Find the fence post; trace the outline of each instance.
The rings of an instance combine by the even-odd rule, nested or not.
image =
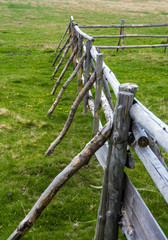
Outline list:
[[[77,46],[78,48],[78,40],[75,28],[73,26],[74,35],[73,42],[72,46],[73,44],[73,51]],[[76,53],[73,59],[73,68],[74,70],[77,64],[77,62],[76,57],[77,59],[76,55]]]
[[[95,97],[95,101],[94,116],[93,131],[93,135],[95,135],[99,130],[99,122],[100,116],[101,100],[102,85],[103,77],[103,72],[102,68],[103,64],[103,55],[102,53],[98,53],[97,55],[96,64],[96,84]]]
[[[122,27],[121,30],[121,35],[124,35],[124,27]],[[124,37],[122,37],[121,45],[124,46]],[[123,21],[122,19],[122,25],[126,24],[125,23],[124,19]],[[122,53],[124,53],[124,48],[122,48]]]
[[[164,52],[166,52],[166,48],[165,46]],[[166,44],[168,44],[168,37],[167,40]]]
[[[84,69],[85,67],[84,80],[84,85],[86,84],[90,76],[90,71],[91,61],[91,57],[90,50],[92,46],[92,44],[91,40],[87,40],[86,43],[86,56],[85,65]],[[87,103],[88,99],[88,93],[84,96],[83,101],[83,115],[87,115],[88,113]]]
[[[82,56],[83,44],[83,37],[80,35],[79,34],[78,41],[78,62],[79,62]],[[78,93],[81,91],[82,87],[82,75],[83,65],[81,65],[80,69],[79,67],[78,76]]]
[[[128,136],[130,125],[130,119],[129,110],[133,102],[134,98],[134,94],[137,89],[137,85],[133,84],[120,84],[119,91],[117,101],[114,113],[113,126],[112,134],[110,138],[108,154],[107,160],[107,164],[105,168],[103,186],[100,205],[99,207],[97,224],[96,229],[95,236],[95,240],[118,240],[118,229],[120,216],[121,206],[122,194],[124,183],[123,184],[124,174],[124,169],[126,161],[127,148],[128,140]]]

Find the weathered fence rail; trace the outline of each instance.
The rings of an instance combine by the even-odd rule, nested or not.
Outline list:
[[[168,46],[168,35],[163,35],[145,34],[125,34],[125,28],[140,28],[163,27],[167,27],[168,25],[168,23],[158,24],[125,24],[125,22],[126,21],[122,20],[122,24],[116,25],[117,24],[109,25],[84,25],[79,27],[84,29],[91,28],[100,28],[120,28],[120,34],[118,35],[93,35],[91,36],[95,39],[98,38],[119,38],[117,46],[97,46],[101,49],[116,49],[118,53],[118,50],[121,49],[124,54],[124,49],[143,48],[157,48],[164,47],[164,51],[166,51],[166,49]],[[141,37],[146,38],[144,37],[151,38],[167,38],[167,43],[163,44],[157,44],[151,45],[153,44],[143,45],[124,45],[124,42],[125,38],[132,38],[130,37],[137,38]],[[118,46],[120,45],[120,42],[122,46]]]
[[[138,192],[124,172],[125,166],[134,169],[134,159],[129,148],[133,149],[144,165],[168,205],[168,169],[161,155],[158,145],[168,153],[168,126],[158,118],[136,99],[135,96],[138,86],[130,83],[120,84],[114,74],[103,60],[103,54],[99,52],[96,46],[91,45],[95,38],[83,32],[80,28],[95,27],[148,27],[168,26],[168,24],[125,25],[112,25],[78,26],[71,17],[70,23],[56,49],[55,54],[60,49],[54,60],[53,65],[54,65],[62,53],[61,59],[55,69],[52,77],[52,79],[63,62],[68,51],[71,47],[71,54],[53,88],[52,94],[54,94],[64,75],[70,63],[74,63],[74,69],[71,75],[64,84],[56,99],[47,114],[52,114],[62,95],[74,77],[78,74],[78,89],[79,93],[73,104],[67,120],[61,133],[51,144],[46,152],[46,155],[50,154],[68,131],[78,106],[83,98],[83,114],[87,115],[87,105],[90,110],[94,119],[93,133],[94,137],[85,147],[60,174],[56,176],[54,180],[44,192],[27,215],[21,222],[8,240],[19,239],[30,229],[45,208],[67,180],[71,178],[81,167],[89,162],[94,153],[104,170],[104,178],[95,234],[95,240],[118,240],[118,229],[119,225],[128,240],[141,240],[145,239],[166,240],[167,238],[140,196]],[[101,105],[104,112],[107,123],[103,128],[100,118],[100,109]],[[114,92],[117,99],[115,108],[110,94],[110,87]],[[93,99],[91,89],[92,84],[95,88],[95,102]],[[68,36],[61,48],[61,44],[68,32]],[[120,37],[126,36],[120,33]],[[103,84],[105,92],[103,91],[102,86]]]

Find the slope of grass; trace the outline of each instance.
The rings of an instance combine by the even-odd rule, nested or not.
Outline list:
[[[50,80],[53,69],[52,64],[54,50],[69,22],[71,14],[79,24],[101,24],[120,23],[123,17],[127,23],[134,23],[167,22],[166,8],[161,5],[159,9],[156,1],[137,1],[123,2],[103,1],[43,1],[6,0],[0,3],[0,88],[1,92],[0,97],[0,203],[0,238],[4,240],[9,236],[32,207],[41,194],[54,178],[71,160],[74,156],[78,154],[92,137],[93,120],[90,113],[86,117],[82,117],[82,103],[79,107],[69,131],[63,140],[55,150],[52,156],[44,157],[45,152],[50,144],[58,135],[64,125],[73,102],[77,95],[77,83],[75,79],[68,88],[54,113],[50,116],[45,116],[56,96],[50,96],[54,81]],[[22,239],[82,239],[86,240],[93,239],[101,191],[90,186],[101,186],[103,177],[103,171],[93,156],[89,165],[80,170],[61,190],[42,214],[36,223]],[[137,98],[166,123],[168,123],[167,110],[168,65],[167,54],[161,49],[144,49],[140,50],[125,50],[125,55],[114,51],[104,51],[104,58],[106,63],[116,75],[120,82],[133,82],[138,84],[140,90],[137,94]],[[164,231],[168,236],[168,228],[166,224],[168,213],[166,205],[140,161],[137,158],[135,170],[127,171],[132,181],[137,188],[146,189],[140,192],[146,203]],[[160,34],[167,34],[167,28],[151,29],[151,33]],[[91,34],[109,33],[107,29],[102,30],[86,30]],[[95,44],[110,45],[112,40],[95,40]],[[72,73],[72,66],[70,66],[62,82]],[[146,44],[147,39],[139,39],[137,44]],[[133,44],[135,40],[128,39],[128,44]],[[168,162],[167,156],[163,151],[164,159]],[[162,39],[156,39],[156,43],[161,43]],[[156,10],[152,11],[154,4],[156,4]],[[121,233],[119,239],[124,239]],[[148,29],[143,30],[148,34]],[[134,33],[138,31],[129,30]],[[152,6],[151,11],[148,5]]]

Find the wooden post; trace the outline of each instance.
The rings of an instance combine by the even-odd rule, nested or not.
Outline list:
[[[78,41],[78,62],[79,62],[82,56],[83,44],[83,37],[81,36],[79,36]],[[83,65],[81,65],[80,69],[79,67],[78,76],[78,93],[81,91],[82,87],[82,77]]]
[[[117,46],[120,46],[121,37],[119,37]],[[120,28],[120,36],[122,32],[122,28]],[[119,50],[119,49],[118,47],[116,50],[117,54]]]
[[[121,35],[124,35],[124,27],[122,27],[121,30]],[[122,37],[121,45],[124,46],[124,37]],[[125,23],[124,19],[123,21],[122,19],[122,25],[126,24]],[[122,48],[122,53],[124,53],[124,48]]]
[[[95,240],[118,240],[118,227],[120,216],[121,206],[122,192],[123,190],[124,168],[126,161],[127,150],[129,127],[130,129],[130,119],[129,110],[133,102],[134,98],[134,93],[132,93],[130,86],[124,84],[124,87],[121,83],[119,90],[117,101],[114,113],[113,127],[112,133],[110,138],[108,154],[107,161],[107,165],[105,168],[104,177],[103,188],[99,210],[98,214],[98,218],[95,235]],[[137,85],[133,86],[132,84],[132,88],[135,89]]]
[[[166,48],[165,46],[164,52],[166,52]],[[168,43],[168,37],[167,39],[167,45]]]
[[[90,72],[91,58],[90,50],[92,46],[92,42],[89,40],[87,40],[86,43],[86,55],[85,66],[84,81],[84,87],[87,82],[90,76]],[[84,96],[83,101],[83,115],[87,115],[88,113],[87,103],[88,99],[88,93]]]
[[[96,83],[95,98],[95,102],[94,117],[93,134],[94,136],[99,130],[99,122],[100,116],[101,100],[102,85],[103,73],[102,67],[103,65],[103,55],[104,54],[100,53],[98,55],[97,53],[96,68]]]
[[[73,44],[73,49],[78,48],[78,38],[77,38],[75,29],[73,27],[74,35],[73,42],[72,46]],[[73,59],[73,69],[75,69],[77,64],[76,54]]]

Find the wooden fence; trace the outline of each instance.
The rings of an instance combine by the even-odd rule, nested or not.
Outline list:
[[[142,199],[140,195],[127,176],[124,172],[125,166],[134,169],[134,159],[130,151],[130,147],[134,150],[144,165],[166,202],[168,205],[168,169],[160,152],[158,145],[168,153],[168,126],[158,118],[136,99],[135,96],[138,86],[130,83],[120,84],[113,73],[103,60],[103,54],[99,52],[97,48],[92,45],[94,38],[88,35],[81,30],[71,17],[70,23],[57,47],[55,53],[60,49],[58,53],[55,57],[53,64],[54,66],[59,57],[61,57],[52,75],[53,78],[62,64],[69,49],[71,49],[70,57],[66,63],[60,75],[55,82],[52,92],[54,94],[70,63],[74,63],[74,69],[71,75],[63,85],[56,99],[47,113],[52,114],[60,100],[63,93],[74,77],[78,74],[78,89],[79,93],[71,108],[69,115],[63,129],[57,139],[52,142],[46,152],[46,155],[50,154],[65,135],[69,128],[79,104],[83,99],[83,114],[86,115],[89,108],[94,118],[93,138],[85,147],[59,175],[57,175],[53,181],[44,192],[27,215],[8,239],[19,239],[30,229],[42,212],[66,181],[71,177],[83,166],[88,163],[94,153],[104,170],[104,178],[95,234],[95,240],[118,240],[118,227],[120,226],[127,239],[132,240],[141,240],[145,239],[166,240],[166,237]],[[103,128],[100,118],[100,111],[101,105],[104,112],[107,122]],[[113,90],[117,98],[116,106],[114,107],[110,92],[110,88]],[[95,102],[93,99],[91,89],[93,85],[95,88]],[[66,35],[68,36],[61,48],[61,44]],[[102,89],[102,84],[104,87],[104,92]],[[86,43],[83,39],[87,39]],[[106,142],[109,138],[109,143]]]
[[[118,53],[119,48],[120,49],[122,49],[122,53],[124,53],[124,49],[141,48],[153,48],[164,47],[164,51],[166,51],[166,47],[168,46],[168,35],[161,35],[143,34],[125,34],[125,28],[139,28],[166,27],[168,26],[168,23],[158,24],[125,24],[125,22],[126,21],[122,20],[121,25],[84,25],[79,27],[82,28],[120,28],[120,34],[118,35],[93,35],[94,39],[99,38],[119,38],[117,46],[98,46],[100,50],[101,49],[116,49]],[[165,44],[159,44],[151,45],[153,44],[147,45],[130,45],[126,46],[124,45],[125,39],[126,38],[131,38],[129,37],[138,38],[142,37],[145,38],[165,38],[167,39]],[[120,45],[121,43],[121,47]]]

